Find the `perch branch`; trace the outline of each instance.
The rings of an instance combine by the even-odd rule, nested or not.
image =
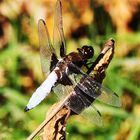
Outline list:
[[[28,140],[32,140],[41,130],[54,116],[59,112],[59,109],[60,111],[62,107],[63,109],[63,107],[69,98],[72,94],[72,93],[68,95],[59,105],[54,111],[54,112],[51,113],[48,118],[43,121],[37,128],[34,132],[33,130],[33,133],[26,139]]]

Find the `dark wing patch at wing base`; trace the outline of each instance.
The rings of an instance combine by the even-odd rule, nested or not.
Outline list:
[[[79,72],[80,70],[81,74],[73,74],[69,76],[72,82],[74,87],[78,87],[81,90],[86,94],[91,97],[91,98],[96,99],[106,104],[114,106],[119,107],[121,106],[121,102],[120,101],[119,96],[115,95],[117,94],[115,93],[111,90],[107,88],[106,88],[99,83],[95,81],[93,77],[89,75],[88,75],[79,69]],[[77,70],[79,68],[75,66]]]
[[[102,118],[100,113],[94,106],[94,105],[91,103],[95,100],[84,93],[78,88],[77,88],[75,93],[74,88],[74,86],[73,85],[69,86],[70,85],[63,86],[65,85],[58,84],[57,86],[53,88],[54,91],[59,98],[63,100],[67,96],[71,93],[73,93],[69,99],[68,100],[66,104],[68,106],[69,106],[72,111],[72,114],[82,114],[82,116],[89,120],[91,120],[91,121],[99,126],[103,125],[102,124]],[[90,106],[91,104],[93,105],[91,106]]]
[[[65,45],[66,47],[65,42],[63,29],[63,25],[62,10],[62,5],[61,0],[57,0],[55,11],[54,20],[54,25],[53,40],[53,45],[56,51],[57,57],[60,58],[65,56],[66,54]]]
[[[58,62],[59,61],[54,53],[52,53],[51,61],[50,70],[50,71],[54,71],[53,70],[56,66],[56,65]]]
[[[61,42],[60,49],[60,56],[63,57],[65,56],[65,49],[64,42]]]

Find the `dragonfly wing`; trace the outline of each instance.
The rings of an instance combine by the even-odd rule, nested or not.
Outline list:
[[[38,29],[39,39],[40,53],[41,63],[42,71],[45,73],[49,73],[51,65],[52,58],[56,58],[56,60],[57,62],[57,58],[55,54],[54,48],[53,48],[51,43],[50,38],[47,27],[44,20],[40,19],[38,23]],[[54,60],[55,62],[55,59]]]
[[[80,114],[83,109],[91,104],[91,102],[86,98],[85,94],[81,94],[83,93],[79,88],[75,89],[74,86],[76,85],[72,84],[74,85],[65,85],[67,86],[60,84],[56,85],[53,89],[53,90],[58,97],[58,98],[62,100],[63,99],[70,94],[72,94],[69,100],[68,99],[68,104],[67,104],[71,109],[73,111],[77,114]]]
[[[100,114],[99,110],[97,110],[95,106],[92,104],[93,105],[88,107],[84,110],[83,111],[81,114],[84,118],[89,120],[89,121],[94,123],[95,124],[99,126],[102,126],[103,124],[101,113]]]
[[[69,85],[65,85],[59,84],[54,87],[53,88],[54,93],[57,95],[60,100],[63,99],[72,92],[73,92],[74,89],[73,86]]]
[[[122,106],[121,105],[120,100],[118,95],[111,90],[107,88],[106,88],[103,86],[98,82],[96,82],[92,76],[88,75],[82,71],[80,70],[79,70],[81,74],[73,74],[69,76],[74,86],[77,87],[81,90],[86,94],[94,99],[96,99],[106,104],[118,107]],[[75,67],[78,69],[76,66]]]
[[[54,19],[54,25],[53,40],[54,45],[53,43],[53,45],[56,51],[56,53],[59,59],[60,58],[65,56],[65,42],[63,29],[63,25],[62,12],[62,5],[61,0],[57,0],[56,5]]]
[[[102,118],[100,113],[94,106],[92,102],[94,101],[89,99],[88,99],[84,93],[78,89],[76,89],[75,92],[73,86],[66,86],[59,84],[53,89],[54,91],[61,100],[63,100],[67,96],[72,93],[73,93],[69,99],[68,100],[66,104],[67,105],[69,106],[71,110],[77,114],[80,114],[85,118],[99,126],[102,126]],[[90,106],[91,105],[93,106]]]
[[[96,124],[97,125],[101,126],[102,124],[102,118],[100,112],[94,107],[93,102],[95,100],[88,97],[87,96],[87,95],[80,90],[79,89],[75,89],[75,94],[71,94],[73,95],[69,98],[67,105],[71,108],[70,109],[77,114],[81,114],[83,117]]]
[[[119,107],[121,106],[120,100],[118,95],[111,90],[107,88],[106,88],[99,83],[95,81],[93,77],[85,75],[87,76],[83,77],[83,81],[82,79],[81,82],[77,83],[77,86],[85,93],[89,96],[102,102],[109,105]]]
[[[100,96],[97,97],[97,101],[98,100],[104,103],[112,106],[121,107],[121,102],[119,96],[114,92],[108,88],[101,86],[101,90],[100,88],[101,92]]]

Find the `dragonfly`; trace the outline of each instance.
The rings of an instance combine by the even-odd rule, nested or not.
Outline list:
[[[94,50],[92,46],[84,45],[80,48],[77,48],[77,52],[72,52],[68,54],[66,52],[66,45],[65,41],[63,28],[62,9],[62,5],[61,0],[57,0],[56,4],[54,21],[53,44],[51,41],[49,34],[48,29],[44,20],[40,19],[38,23],[38,31],[39,35],[40,53],[42,71],[48,76],[45,80],[36,90],[32,95],[27,105],[24,110],[25,112],[31,110],[43,101],[46,96],[52,91],[62,100],[69,96],[63,105],[67,106],[71,109],[73,113],[78,114],[82,114],[90,119],[92,117],[86,114],[92,110],[93,113],[92,116],[94,122],[100,124],[101,122],[101,115],[99,111],[95,108],[94,104],[94,100],[98,100],[102,102],[113,106],[120,107],[121,103],[118,95],[111,90],[103,86],[100,82],[96,81],[92,75],[95,64],[96,63],[88,61],[94,56]],[[111,39],[109,43],[108,47],[101,52],[100,59],[114,44],[114,40]],[[85,71],[81,68],[85,67],[87,70]],[[97,59],[99,62],[98,58]]]

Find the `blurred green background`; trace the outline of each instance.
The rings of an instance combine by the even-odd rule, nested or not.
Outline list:
[[[71,140],[139,140],[140,138],[140,0],[73,0],[65,1],[67,0],[62,0],[63,8],[64,29],[68,52],[76,50],[76,48],[85,44],[94,46],[95,52],[94,60],[101,49],[104,42],[111,37],[115,39],[116,43],[115,48],[115,56],[108,68],[106,77],[104,81],[104,85],[112,89],[121,97],[122,107],[118,108],[112,107],[97,103],[94,105],[103,113],[104,123],[104,127],[98,127],[82,119],[77,116],[69,120],[67,127],[67,139]],[[53,17],[55,5],[55,0],[27,0],[1,0],[0,3],[0,140],[23,140],[44,120],[47,110],[53,103],[57,101],[56,96],[57,95],[51,94],[38,106],[26,114],[23,110],[34,90],[41,84],[45,77],[42,75],[39,52],[37,25],[38,19],[42,18],[47,21],[48,28],[51,36],[52,36],[53,26]]]

